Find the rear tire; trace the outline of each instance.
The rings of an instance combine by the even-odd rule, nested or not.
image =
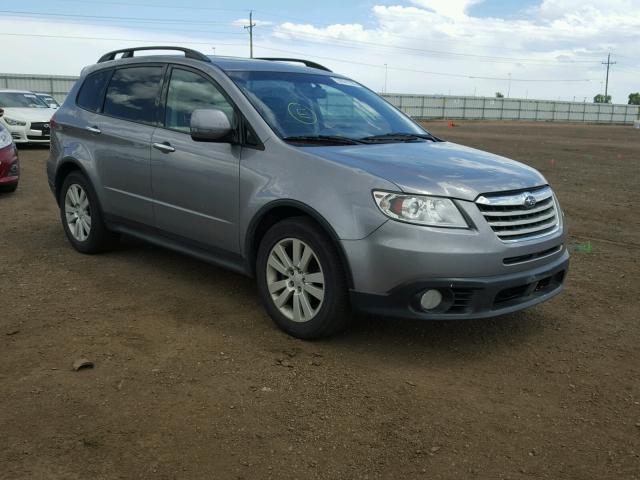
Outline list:
[[[97,196],[91,184],[82,173],[75,171],[65,177],[60,193],[59,203],[61,220],[66,236],[73,247],[78,251],[85,254],[101,253],[112,249],[116,246],[120,236],[108,230],[104,223]]]
[[[0,193],[11,193],[16,191],[18,186],[17,182],[16,184],[10,185],[6,185],[0,186]]]
[[[262,301],[270,316],[281,329],[292,336],[303,339],[313,339],[328,336],[343,330],[348,326],[351,318],[348,297],[348,287],[343,267],[336,246],[323,230],[307,217],[294,217],[282,221],[269,228],[259,246],[256,265],[257,284]]]

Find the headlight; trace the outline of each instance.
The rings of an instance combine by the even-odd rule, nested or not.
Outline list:
[[[3,128],[1,129],[0,130],[0,149],[4,148],[8,146],[12,143],[12,138],[10,132]]]
[[[393,219],[404,222],[409,223],[439,227],[468,228],[467,223],[457,207],[451,199],[438,197],[399,194],[374,190],[373,195],[377,205],[384,214]]]
[[[3,117],[2,117],[7,124],[13,126],[26,126],[26,122],[24,121],[13,119],[5,116]]]

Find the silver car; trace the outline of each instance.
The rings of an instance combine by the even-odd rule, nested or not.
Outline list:
[[[562,290],[568,264],[563,214],[553,192],[540,172],[515,161],[438,139],[367,88],[320,65],[304,60],[209,57],[193,50],[171,47],[182,54],[135,56],[135,52],[154,46],[110,52],[87,68],[51,121],[51,151],[47,166],[49,183],[59,206],[64,232],[75,249],[86,254],[112,249],[121,234],[129,234],[256,278],[265,308],[278,326],[295,337],[308,339],[329,335],[346,327],[352,310],[391,316],[433,320],[480,318],[513,312],[546,301]]]

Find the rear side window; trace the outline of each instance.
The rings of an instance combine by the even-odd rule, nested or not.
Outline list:
[[[135,122],[155,125],[158,100],[162,83],[163,67],[159,66],[141,66],[117,69],[113,75],[107,89],[104,106],[103,113],[115,117]]]
[[[99,111],[103,101],[105,89],[112,72],[112,70],[103,70],[91,74],[87,76],[81,88],[77,97],[77,105],[82,108],[94,112]]]

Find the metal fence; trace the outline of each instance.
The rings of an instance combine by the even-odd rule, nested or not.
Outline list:
[[[480,120],[515,120],[571,122],[608,123],[632,123],[640,119],[640,106],[636,105],[614,104],[600,104],[581,102],[571,102],[523,99],[480,97],[420,95],[398,94],[382,94],[387,100],[413,118],[422,119],[457,119]]]
[[[382,94],[386,99],[410,116],[417,119],[517,120],[604,123],[631,123],[640,120],[640,106],[620,104],[602,104],[523,99],[461,96],[447,96],[396,94]],[[78,77],[64,76],[14,74],[0,74],[0,89],[16,89],[47,93],[62,101]]]
[[[4,74],[0,73],[0,89],[4,89],[27,90],[40,93],[46,93],[51,95],[59,101],[63,101],[78,77],[70,76],[34,75],[24,74]]]

